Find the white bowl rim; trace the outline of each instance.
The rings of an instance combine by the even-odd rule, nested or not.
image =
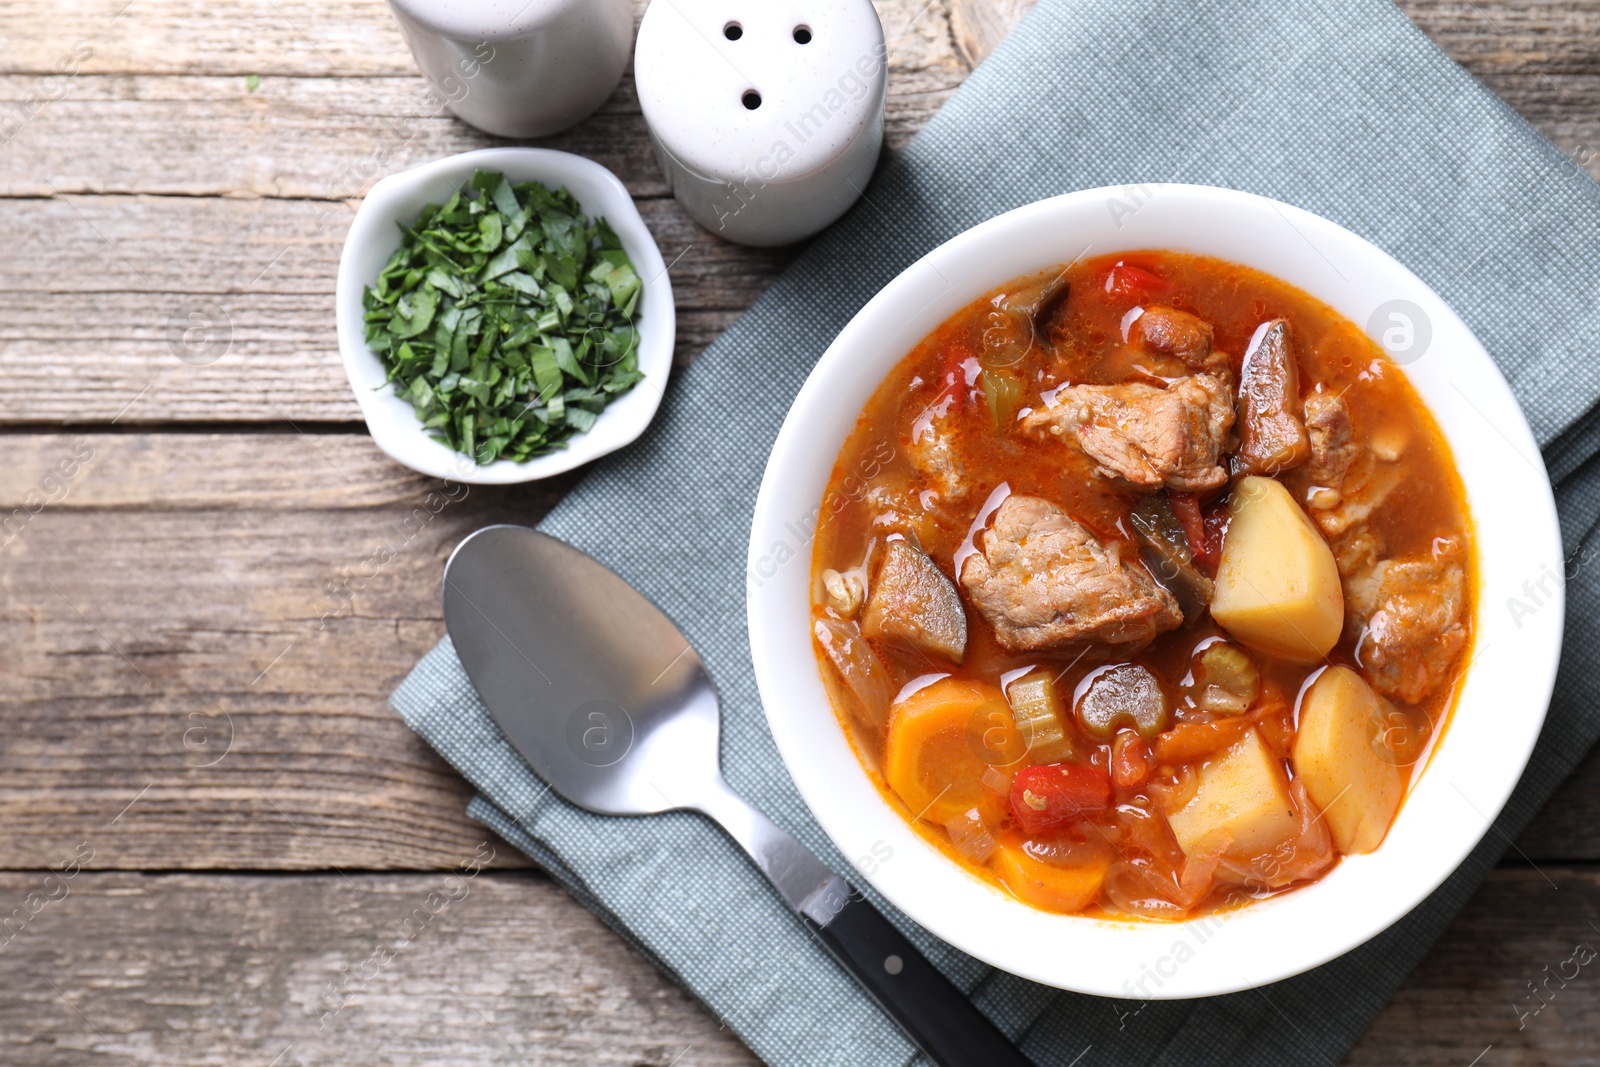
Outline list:
[[[626,187],[614,173],[592,159],[552,149],[500,146],[459,153],[386,176],[374,184],[355,214],[341,254],[336,285],[336,323],[342,364],[375,444],[393,459],[424,474],[458,482],[487,485],[524,483],[561,474],[634,442],[649,426],[662,400],[671,368],[676,335],[674,298],[666,263]],[[458,184],[478,169],[503,171],[514,181],[538,180],[554,188],[567,187],[588,217],[605,216],[645,283],[639,306],[639,367],[646,377],[631,390],[613,400],[588,432],[572,436],[565,448],[521,463],[503,459],[484,467],[429,437],[410,408],[385,381],[381,360],[365,345],[362,294],[400,242],[394,223],[401,218],[413,219],[423,204],[444,199],[442,193],[423,191]],[[368,269],[376,255],[377,269]]]
[[[1370,242],[1312,212],[1252,194],[1206,186],[1152,184],[1091,189],[1050,198],[1001,214],[950,239],[911,265],[875,295],[840,332],[802,385],[774,444],[755,507],[747,567],[747,610],[753,662],[769,725],[799,791],[822,828],[868,883],[929,932],[990,965],[1046,985],[1098,995],[1145,1000],[1191,998],[1258,987],[1308,970],[1358,946],[1395,923],[1442,884],[1487,833],[1519,779],[1541,730],[1559,659],[1564,611],[1559,528],[1549,483],[1533,434],[1496,365],[1455,312],[1419,278]],[[1347,858],[1318,883],[1237,910],[1182,923],[1139,922],[1052,915],[1022,904],[959,867],[916,834],[884,800],[849,749],[823,689],[805,615],[815,517],[840,446],[872,390],[915,343],[956,310],[1012,278],[1064,261],[1064,225],[1074,249],[1082,236],[1112,234],[1092,254],[1157,249],[1192,251],[1268,270],[1360,324],[1372,309],[1371,290],[1411,301],[1433,324],[1433,352],[1447,349],[1449,370],[1425,363],[1403,368],[1444,430],[1467,488],[1479,566],[1474,651],[1450,725],[1414,783],[1383,846],[1370,855]],[[1557,579],[1529,619],[1490,610],[1525,577],[1543,579]],[[1053,240],[1054,254],[1023,269],[988,265],[968,284],[964,261],[997,258],[1014,266],[1028,254],[990,248],[1004,242],[1025,247]],[[1293,267],[1261,268],[1265,252],[1238,253],[1253,240],[1252,225],[1283,238],[1273,253]],[[1520,715],[1482,723],[1508,695]],[[1140,239],[1153,226],[1168,226],[1175,239]],[[1491,508],[1484,491],[1492,478],[1502,480]],[[1463,769],[1475,772],[1465,789],[1456,780]],[[1361,266],[1353,281],[1337,264]],[[1458,401],[1435,380],[1444,374]],[[1475,414],[1480,433],[1464,430]]]

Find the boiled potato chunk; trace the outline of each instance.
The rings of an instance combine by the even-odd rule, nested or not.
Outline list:
[[[1383,736],[1386,710],[1381,699],[1355,671],[1340,665],[1322,671],[1306,691],[1301,703],[1299,728],[1291,754],[1296,775],[1304,784],[1311,801],[1321,809],[1337,849],[1347,854],[1371,852],[1383,840],[1403,795],[1400,770],[1386,757]]]
[[[1334,557],[1322,535],[1283,485],[1271,478],[1250,475],[1239,482],[1229,502],[1231,520],[1224,542],[1211,607],[1212,616],[1233,638],[1262,651],[1301,663],[1323,659],[1338,640],[1344,623],[1344,598]]]
[[[1268,750],[1257,731],[1252,727],[1223,754],[1202,766],[1196,792],[1184,807],[1168,814],[1169,825],[1186,856],[1206,851],[1206,841],[1221,832],[1232,841],[1225,854],[1244,859],[1266,854],[1297,832],[1299,821],[1289,797],[1286,777],[1280,761]]]

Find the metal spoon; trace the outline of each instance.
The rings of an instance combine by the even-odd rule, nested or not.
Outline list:
[[[597,561],[562,542],[528,528],[506,525],[484,528],[463,541],[446,565],[443,587],[444,615],[456,652],[494,720],[533,770],[559,794],[582,808],[605,815],[644,815],[680,809],[702,812],[720,825],[740,844],[785,900],[918,1048],[941,1067],[1029,1067],[1022,1054],[871,905],[801,844],[732,791],[719,772],[719,701],[703,661],[669,619],[645,597]]]

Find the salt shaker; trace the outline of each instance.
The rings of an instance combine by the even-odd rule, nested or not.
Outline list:
[[[489,133],[512,138],[539,138],[569,127],[593,112],[619,84],[628,56],[634,26],[631,0],[388,0],[420,70],[459,118]]]
[[[882,146],[887,50],[880,22],[870,0],[673,0],[651,3],[640,26],[634,65],[639,98],[659,162],[676,198],[696,221],[711,231],[739,243],[766,246],[786,244],[816,233],[843,214],[867,187]]]

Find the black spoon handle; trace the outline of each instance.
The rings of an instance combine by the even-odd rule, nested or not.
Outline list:
[[[876,909],[842,879],[835,878],[809,897],[799,912],[829,951],[851,972],[880,1007],[899,1025],[908,1038],[938,1067],[1033,1067],[1030,1061]]]

